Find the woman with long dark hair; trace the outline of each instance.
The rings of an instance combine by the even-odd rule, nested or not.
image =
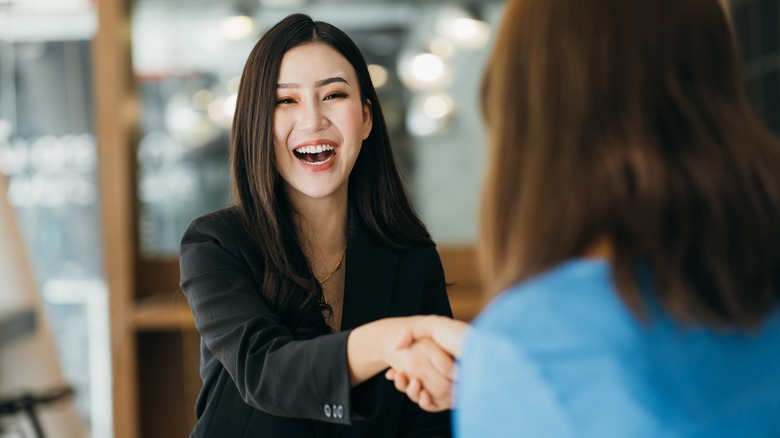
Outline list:
[[[395,348],[401,330],[426,318],[408,315],[435,314],[451,316],[440,259],[431,238],[410,205],[396,169],[380,105],[363,57],[345,33],[331,25],[297,13],[281,21],[262,36],[247,60],[240,85],[232,134],[233,206],[196,219],[184,235],[181,248],[181,286],[192,309],[201,339],[201,375],[204,383],[196,407],[198,421],[192,437],[283,437],[332,436],[355,437],[449,436],[449,392],[453,360],[431,342],[406,349]],[[440,414],[426,413],[376,374],[391,366],[403,369],[434,389],[421,405]]]

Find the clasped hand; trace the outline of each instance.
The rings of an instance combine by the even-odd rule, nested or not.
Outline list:
[[[415,318],[401,329],[391,363],[391,367],[385,374],[386,379],[394,381],[395,387],[428,412],[438,412],[452,408],[452,386],[455,370],[455,358],[459,355],[461,339],[468,325],[463,322],[440,316],[426,316]]]

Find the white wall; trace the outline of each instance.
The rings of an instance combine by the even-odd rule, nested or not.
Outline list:
[[[479,50],[457,50],[450,60],[454,72],[452,84],[442,90],[451,95],[455,103],[455,111],[449,130],[445,133],[429,137],[412,138],[414,170],[411,188],[417,209],[438,244],[449,245],[473,244],[477,237],[481,193],[483,180],[486,149],[483,124],[479,108],[479,98],[478,93],[483,73],[495,36],[503,5],[491,3],[483,8],[485,20],[492,25],[491,37],[486,48]]]

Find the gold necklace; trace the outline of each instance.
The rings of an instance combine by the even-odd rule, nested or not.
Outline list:
[[[333,274],[338,270],[342,263],[344,259],[346,252],[346,247],[340,259],[333,269],[324,279],[320,280],[318,280],[321,285],[323,284],[330,279]]]

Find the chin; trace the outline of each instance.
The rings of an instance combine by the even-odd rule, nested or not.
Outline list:
[[[340,192],[336,188],[330,189],[323,189],[321,186],[316,188],[299,190],[301,189],[293,189],[293,192],[305,199],[318,200],[326,199],[335,197]]]
[[[331,181],[324,180],[314,181],[305,179],[297,184],[286,183],[286,190],[290,199],[307,200],[320,200],[337,198],[341,196],[347,196],[347,181],[340,183],[337,181]]]

